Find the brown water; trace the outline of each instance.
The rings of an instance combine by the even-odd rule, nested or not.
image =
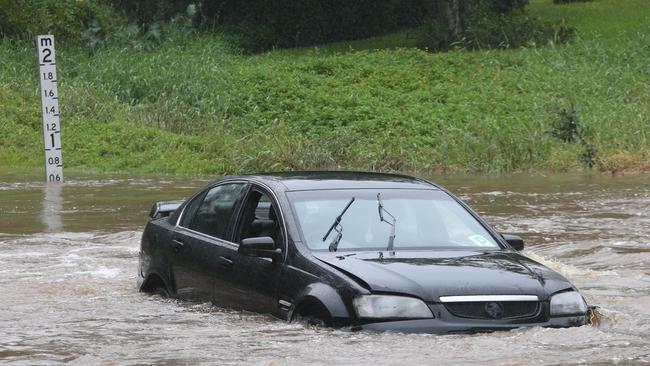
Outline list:
[[[32,174],[0,172],[0,363],[25,364],[237,364],[270,365],[337,364],[353,365],[456,364],[478,363],[495,364],[569,364],[650,363],[650,177],[555,176],[549,177],[506,176],[502,177],[433,178],[477,208],[498,230],[523,235],[527,245],[525,254],[548,264],[575,282],[591,305],[599,305],[604,316],[601,325],[566,329],[531,329],[467,336],[442,336],[356,333],[334,330],[305,328],[261,315],[223,310],[208,305],[159,299],[136,291],[136,270],[139,239],[150,206],[155,200],[183,198],[208,181],[178,178],[87,178],[67,181],[63,187],[47,187]]]

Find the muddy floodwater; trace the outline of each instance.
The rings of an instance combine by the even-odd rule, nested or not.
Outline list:
[[[466,336],[445,336],[357,333],[338,330],[313,329],[280,321],[268,316],[220,309],[201,303],[190,303],[147,296],[136,291],[136,272],[139,241],[149,208],[155,200],[183,198],[209,181],[185,178],[74,177],[61,186],[45,187],[37,173],[0,172],[0,362],[21,365],[69,363],[83,365],[145,364],[292,365],[317,364],[361,365],[484,364],[627,364],[650,363],[650,177],[560,176],[432,177],[475,207],[499,231],[522,235],[526,242],[525,254],[558,270],[582,290],[589,304],[600,306],[603,317],[600,325],[566,329],[537,328]]]

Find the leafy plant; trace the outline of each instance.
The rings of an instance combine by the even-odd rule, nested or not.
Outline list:
[[[119,20],[119,12],[114,11],[111,7],[98,0],[0,0],[0,39],[9,37],[18,38],[27,38],[31,39],[38,34],[52,33],[56,35],[58,40],[65,42],[80,43],[83,39],[82,34],[90,28],[105,28]]]
[[[556,139],[565,143],[578,143],[582,146],[583,150],[580,155],[579,161],[589,168],[591,168],[596,165],[598,151],[588,140],[587,136],[590,132],[581,123],[578,116],[578,110],[573,106],[567,109],[562,109],[559,114],[559,118],[553,123],[548,133]]]
[[[524,0],[520,1],[514,0],[510,1],[480,0],[479,1],[467,2],[462,9],[463,20],[465,29],[460,37],[451,37],[443,28],[437,19],[433,19],[425,23],[420,32],[420,46],[432,50],[447,50],[453,48],[483,49],[500,48],[510,48],[543,46],[549,43],[564,43],[572,39],[576,31],[562,22],[551,24],[540,20],[526,11],[525,6],[528,2]]]
[[[559,118],[553,122],[551,128],[548,132],[556,139],[562,142],[569,143],[573,143],[582,142],[585,129],[583,125],[580,122],[578,117],[576,108],[572,106],[573,107],[562,109],[559,113]]]

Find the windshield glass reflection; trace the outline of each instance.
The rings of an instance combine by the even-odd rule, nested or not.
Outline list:
[[[355,190],[325,190],[292,192],[288,193],[306,245],[313,250],[329,250],[329,243],[323,240],[324,233],[328,230],[328,226],[341,212],[341,208],[346,206],[351,197],[355,197],[355,202],[341,218],[340,225],[344,230],[337,246],[339,251],[350,250],[386,250],[390,238],[394,235],[394,249],[423,249],[449,247],[480,247],[486,249],[496,249],[500,247],[485,228],[459,204],[445,193],[437,190],[373,189]],[[382,221],[379,212],[390,212],[395,219],[394,234],[392,233],[393,227]]]

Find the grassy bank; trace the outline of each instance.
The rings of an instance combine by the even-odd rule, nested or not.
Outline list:
[[[405,46],[412,44],[409,31],[374,39],[296,50],[284,50],[250,56],[240,55],[217,35],[203,35],[169,40],[154,51],[138,51],[131,47],[108,46],[91,55],[74,46],[57,48],[64,157],[67,167],[99,171],[182,173],[226,173],[265,170],[343,168],[348,169],[443,172],[567,171],[585,168],[580,159],[584,146],[555,140],[548,132],[562,109],[574,107],[589,144],[595,149],[595,168],[605,171],[650,170],[650,46],[650,8],[646,0],[606,0],[558,6],[547,0],[534,1],[531,10],[545,19],[564,19],[578,29],[578,38],[568,45],[501,51],[455,51],[437,55]],[[34,51],[30,43],[0,43],[0,166],[38,166],[42,163],[40,113]]]

